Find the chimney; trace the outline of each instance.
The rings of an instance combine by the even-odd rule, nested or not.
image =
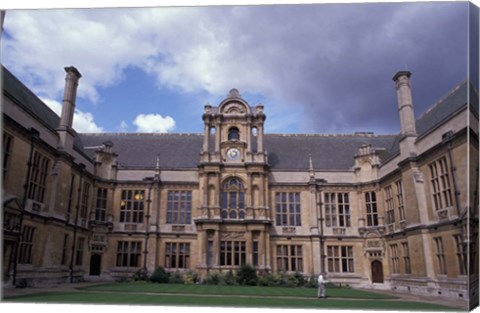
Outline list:
[[[66,81],[65,86],[63,103],[61,117],[59,127],[62,130],[67,130],[72,128],[74,111],[75,107],[76,94],[77,92],[78,82],[81,77],[80,73],[75,67],[71,66],[72,67],[65,67],[66,75]]]
[[[417,135],[415,123],[413,103],[412,99],[410,79],[411,73],[408,71],[401,71],[396,73],[393,79],[395,81],[396,85],[398,104],[400,118],[401,130],[402,137],[416,137]]]

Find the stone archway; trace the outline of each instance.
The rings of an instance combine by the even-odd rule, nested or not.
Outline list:
[[[89,275],[92,276],[99,276],[101,271],[101,255],[99,254],[93,254],[90,259],[90,268]]]
[[[372,279],[372,283],[384,283],[383,268],[383,266],[381,262],[377,260],[371,262],[371,269]]]

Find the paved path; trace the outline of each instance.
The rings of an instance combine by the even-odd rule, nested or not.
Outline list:
[[[90,282],[82,282],[84,283],[65,284],[61,284],[48,287],[42,287],[16,288],[10,287],[2,288],[2,299],[15,296],[27,295],[48,292],[89,292],[91,291],[81,289],[89,286],[105,284],[103,282],[98,282],[94,283]],[[465,311],[467,306],[467,301],[455,302],[451,300],[441,298],[422,295],[416,295],[396,292],[385,290],[371,289],[373,290],[361,289],[362,290],[391,295],[397,297],[397,299],[383,299],[380,301],[406,301],[423,302],[443,305],[457,308]],[[96,292],[109,293],[113,292],[118,293],[139,293],[151,295],[158,295],[159,293],[149,292],[110,291],[94,291]],[[329,297],[327,299],[349,299],[359,301],[377,301],[370,299],[349,298]],[[305,297],[284,296],[281,298],[298,299],[305,299]],[[201,297],[201,294],[183,294],[181,295],[185,295]],[[165,295],[179,295],[179,293],[160,293]],[[274,298],[279,296],[257,296],[255,297]],[[209,294],[208,297],[218,296]],[[221,297],[226,295],[217,295]],[[237,295],[237,297],[241,297],[241,295]],[[252,297],[251,295],[244,297]]]

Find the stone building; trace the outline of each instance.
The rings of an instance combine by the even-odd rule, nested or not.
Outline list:
[[[343,135],[301,134],[296,135],[264,134],[267,112],[262,105],[250,106],[234,88],[218,106],[205,105],[203,117],[204,129],[202,134],[179,134],[115,133],[79,134],[72,127],[77,87],[81,75],[74,67],[68,67],[62,113],[60,118],[7,70],[3,69],[3,275],[4,285],[26,285],[85,280],[117,280],[130,277],[140,269],[153,270],[160,266],[170,271],[196,271],[202,278],[213,272],[234,270],[244,264],[252,265],[262,272],[299,272],[306,276],[326,272],[330,281],[352,286],[391,289],[407,292],[446,296],[456,300],[478,299],[478,93],[465,81],[454,87],[449,93],[415,120],[409,72],[399,72],[393,77],[392,92],[396,89],[401,127],[399,134],[381,135],[361,133]]]

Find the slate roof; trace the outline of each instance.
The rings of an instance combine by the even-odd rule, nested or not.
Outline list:
[[[34,116],[47,127],[54,131],[59,125],[60,117],[42,101],[7,69],[2,66],[2,75],[3,91],[7,96],[11,98],[21,107],[27,112],[33,116]],[[80,152],[84,151],[80,136],[75,136],[74,147]]]
[[[452,90],[445,97],[441,99],[417,118],[416,123],[417,133],[419,137],[423,136],[430,130],[442,123],[447,118],[464,107],[467,103],[467,88],[468,86],[467,81],[463,81]],[[473,91],[473,88],[469,89]]]
[[[357,153],[360,146],[364,144],[370,144],[375,148],[381,148],[387,155],[397,135],[296,135],[264,134],[264,146],[268,153],[268,158],[271,169],[294,170],[307,170],[309,165],[309,154],[312,154],[312,160],[315,169],[347,169],[353,166],[354,161],[353,156]],[[200,158],[199,154],[202,148],[203,140],[203,134],[157,134],[135,133],[109,133],[105,134],[81,134],[85,147],[93,147],[89,150],[92,157],[96,147],[107,141],[112,141],[113,149],[118,155],[118,160],[120,167],[133,168],[152,168],[156,166],[157,155],[160,155],[160,168],[197,168]]]

